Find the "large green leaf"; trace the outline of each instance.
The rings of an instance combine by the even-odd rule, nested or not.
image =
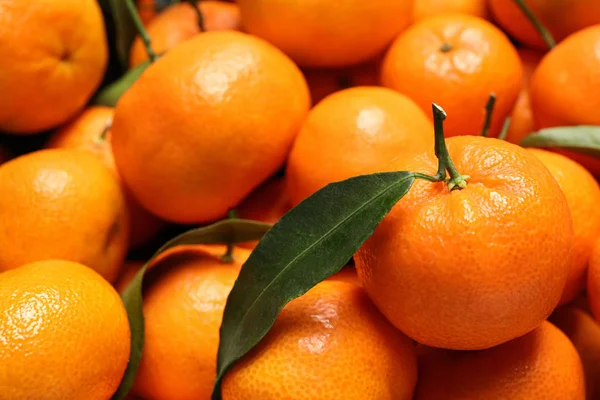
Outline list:
[[[129,89],[142,74],[152,63],[148,60],[147,60],[126,72],[121,78],[102,89],[92,100],[93,104],[115,107],[118,101],[125,91]]]
[[[283,216],[263,238],[242,268],[239,276],[228,298],[221,327],[217,369],[218,374],[213,393],[213,399],[221,399],[220,382],[227,370],[239,359],[256,345],[268,332],[282,308],[290,301],[300,296],[317,284],[340,270],[373,232],[384,217],[401,198],[407,193],[415,179],[415,174],[408,172],[391,172],[361,176],[326,186]]]
[[[270,229],[271,225],[258,222],[240,219],[230,219],[205,227],[194,229],[184,233],[174,238],[161,247],[138,273],[123,293],[122,297],[127,311],[131,333],[131,346],[129,363],[123,378],[117,391],[113,396],[113,400],[122,400],[130,391],[139,367],[144,343],[144,320],[142,308],[142,286],[145,273],[148,266],[151,261],[166,250],[181,245],[227,243],[237,243],[255,240],[259,239]]]
[[[573,126],[571,127],[560,127],[543,129],[525,138],[521,143],[522,146],[527,147],[550,148],[560,148],[600,158],[600,126]]]

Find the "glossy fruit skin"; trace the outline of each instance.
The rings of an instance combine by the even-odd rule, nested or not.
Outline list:
[[[510,116],[511,120],[509,129],[507,133],[506,140],[515,144],[520,144],[524,138],[535,131],[535,123],[532,109],[531,109],[530,86],[531,79],[535,70],[543,57],[544,53],[538,51],[527,49],[519,49],[518,53],[523,66],[523,72],[521,91]]]
[[[101,10],[95,0],[41,0],[37,1],[7,0],[2,2],[2,14],[0,18],[0,86],[2,90],[0,96],[0,130],[17,134],[29,134],[55,127],[73,116],[84,106],[100,83],[107,63],[108,53]]]
[[[0,274],[0,383],[2,399],[44,399],[51,400],[78,399],[101,400],[109,399],[118,387],[129,359],[130,334],[126,311],[118,295],[112,287],[94,271],[80,264],[66,261],[53,260],[33,263]]]
[[[574,307],[568,306],[558,308],[552,315],[549,320],[567,335],[577,350],[582,362],[584,371],[586,387],[586,399],[591,400],[600,398],[600,325],[586,312]]]
[[[558,43],[571,34],[590,26],[600,23],[600,4],[595,0],[579,0],[575,1],[553,0],[527,0],[526,4],[541,22],[551,33]],[[523,13],[515,2],[502,0],[488,0],[489,7],[497,23],[514,38],[527,46],[543,50],[548,48],[538,32]]]
[[[170,221],[188,223],[205,222],[221,218],[284,164],[310,104],[308,89],[301,73],[291,60],[274,47],[260,39],[234,31],[206,32],[177,46],[147,69],[142,76],[123,96],[117,104],[112,131],[115,161],[123,180],[143,206],[156,215]]]
[[[487,0],[416,0],[415,2],[413,20],[418,21],[436,15],[452,13],[458,13],[472,15],[481,18],[486,18],[488,15],[487,4]]]
[[[190,4],[183,2],[171,5],[151,20],[147,26],[147,31],[152,41],[152,46],[156,54],[160,54],[171,49],[180,43],[190,39],[201,33],[196,12]],[[207,0],[198,2],[199,8],[203,14],[205,31],[229,30],[240,30],[240,13],[237,5],[220,1]],[[130,52],[129,65],[133,67],[148,59],[147,53],[141,37],[137,36],[132,45]]]
[[[63,259],[83,263],[96,271],[111,283],[116,278],[128,247],[129,226],[125,201],[119,184],[109,169],[93,155],[83,151],[67,149],[51,149],[38,151],[16,158],[0,166],[0,248],[0,271],[6,271],[31,262],[52,259]]]
[[[145,340],[142,359],[134,387],[134,392],[144,398],[156,400],[182,400],[209,399],[216,376],[216,358],[219,340],[219,329],[227,297],[236,279],[241,266],[249,256],[249,250],[237,248],[234,264],[223,264],[218,257],[225,252],[223,246],[178,246],[167,252],[151,263],[148,284],[144,294]],[[220,253],[215,255],[215,249]]]
[[[448,112],[448,118],[445,123],[446,136],[469,135],[480,135],[485,117],[485,106],[491,93],[496,93],[497,99],[490,131],[490,136],[496,136],[500,131],[505,119],[510,113],[517,99],[521,85],[522,67],[516,50],[505,35],[488,21],[468,15],[460,14],[445,14],[426,19],[418,22],[401,34],[392,44],[384,60],[381,77],[383,86],[391,88],[409,97],[430,116],[432,102],[439,104]],[[451,50],[444,52],[443,47],[445,43],[451,46]]]
[[[356,87],[337,92],[324,99],[310,111],[297,137],[288,161],[286,172],[289,199],[294,206],[328,184],[359,175],[393,170],[392,161],[407,155],[433,148],[433,127],[426,115],[409,99],[387,88],[373,87]]]
[[[412,343],[400,332],[394,329],[374,307],[364,292],[355,284],[339,281],[328,280],[319,284],[304,295],[285,306],[265,338],[245,356],[225,375],[222,385],[222,400],[254,399],[269,400],[331,400],[335,399],[362,400],[411,400],[417,377],[416,360]]]
[[[74,119],[56,131],[51,137],[46,146],[48,148],[60,148],[79,149],[89,151],[96,155],[115,175],[121,181],[114,161],[111,143],[112,135],[110,129],[105,133],[105,137],[101,138],[102,133],[113,120],[114,108],[102,106],[90,106]],[[127,201],[127,207],[130,220],[130,231],[129,246],[136,247],[146,243],[156,235],[164,225],[163,221],[150,213],[141,206],[127,188],[123,185],[122,189]]]
[[[574,346],[560,330],[545,320],[538,328],[526,335],[504,344],[487,350],[470,352],[460,352],[429,348],[423,349],[419,359],[419,379],[414,400],[503,399],[570,400],[585,400],[584,376],[581,361]]]
[[[408,26],[412,18],[413,0],[375,0],[371,1],[353,0],[338,0],[334,2],[305,1],[253,0],[237,0],[241,12],[242,26],[245,31],[265,39],[282,50],[303,67],[344,67],[367,61],[385,50],[386,46],[401,32]]]
[[[587,292],[589,305],[596,320],[600,321],[600,238],[595,243],[590,260],[588,272]]]
[[[557,181],[565,196],[571,213],[575,235],[571,259],[570,272],[563,293],[560,304],[564,304],[570,302],[585,289],[587,277],[587,269],[595,241],[600,235],[600,186],[594,178],[585,168],[563,155],[539,149],[529,149],[550,171]]]
[[[559,301],[566,281],[573,242],[573,225],[565,196],[547,168],[527,150],[501,140],[467,136],[447,139],[450,155],[461,174],[470,176],[466,189],[449,191],[447,184],[417,180],[407,195],[398,202],[355,256],[357,272],[362,285],[383,314],[399,329],[413,339],[428,346],[459,350],[474,350],[490,348],[530,332],[548,317]],[[436,174],[437,160],[432,151],[399,164],[396,169]]]
[[[594,50],[600,46],[600,24],[580,31],[568,37],[545,56],[533,76],[530,89],[532,107],[537,129],[558,126],[587,125],[600,125],[600,115],[596,112],[600,106],[600,97],[591,94],[600,90],[600,53]],[[600,161],[589,156],[564,153],[586,167],[596,177],[600,176]]]

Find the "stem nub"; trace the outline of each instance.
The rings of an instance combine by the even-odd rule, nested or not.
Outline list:
[[[496,95],[492,92],[489,97],[485,107],[485,119],[483,127],[481,132],[481,136],[485,137],[489,137],[489,131],[496,101]]]
[[[229,263],[233,263],[234,259],[233,255],[234,247],[235,247],[234,243],[228,243],[227,246],[226,252],[221,257],[221,262],[231,264]],[[235,219],[237,218],[237,214],[235,210],[230,210],[228,213],[228,218],[231,219]]]
[[[112,121],[108,121],[100,134],[96,140],[96,142],[100,144],[104,142],[106,139],[106,137],[108,132],[112,127]]]
[[[143,42],[148,56],[151,62],[153,62],[158,58],[152,47],[151,43],[151,39],[146,30],[142,22],[136,7],[133,0],[124,0],[126,6],[137,30]]]
[[[467,185],[468,175],[461,175],[456,168],[449,154],[444,135],[443,123],[446,118],[446,112],[437,104],[433,103],[432,105],[434,121],[435,143],[435,154],[438,159],[438,171],[434,177],[440,181],[446,181],[450,190],[459,189],[464,189]],[[446,179],[446,171],[450,175],[450,179]]]
[[[440,50],[443,53],[447,53],[453,50],[453,48],[452,44],[448,43],[449,42],[445,42],[441,45]]]
[[[556,46],[556,42],[549,30],[544,26],[531,10],[526,4],[524,0],[513,0],[518,6],[534,26],[550,50]]]

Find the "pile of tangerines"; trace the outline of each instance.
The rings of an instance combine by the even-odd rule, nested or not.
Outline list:
[[[42,399],[81,400],[355,400],[514,399],[569,400],[600,399],[600,34],[600,0],[337,0],[333,1],[5,0],[0,1],[0,372],[0,400]]]

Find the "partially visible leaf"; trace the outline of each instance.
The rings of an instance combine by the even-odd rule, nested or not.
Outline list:
[[[102,89],[92,100],[93,104],[115,107],[120,98],[133,84],[152,63],[148,60],[147,60],[126,72],[121,78]]]
[[[129,51],[131,45],[137,33],[134,23],[125,3],[126,0],[108,0],[112,17],[115,25],[116,48],[119,60],[124,69],[128,65]]]
[[[571,127],[560,127],[543,129],[525,138],[520,144],[524,147],[553,148],[560,148],[595,157],[600,159],[600,126],[573,126]]]
[[[390,172],[362,176],[329,185],[317,192],[284,215],[263,238],[242,268],[239,276],[228,298],[221,327],[217,369],[218,374],[212,398],[217,400],[221,398],[220,382],[227,370],[239,359],[256,345],[269,331],[281,309],[290,301],[305,293],[317,284],[340,270],[373,232],[383,218],[408,191],[416,176],[409,172]]]
[[[232,243],[238,243],[260,239],[271,227],[271,225],[253,221],[240,219],[232,219],[219,222],[212,225],[188,231],[170,240],[157,251],[136,275],[123,293],[122,297],[128,316],[131,333],[131,346],[129,362],[117,392],[113,395],[112,400],[123,400],[131,389],[140,364],[144,341],[144,323],[142,295],[142,286],[145,273],[150,262],[163,252],[171,248],[182,245],[199,244]]]

